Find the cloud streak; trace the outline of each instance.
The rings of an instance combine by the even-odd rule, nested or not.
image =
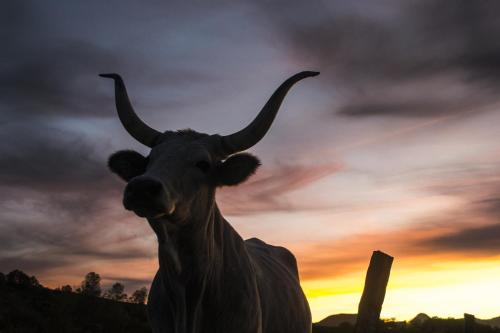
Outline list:
[[[337,98],[335,109],[341,115],[352,117],[381,116],[404,117],[431,117],[462,112],[466,108],[484,106],[498,101],[497,93],[500,75],[500,44],[490,35],[500,31],[500,22],[491,14],[499,10],[499,3],[492,1],[473,2],[463,1],[448,2],[442,1],[399,2],[395,1],[372,2],[364,1],[352,4],[345,1],[302,3],[291,6],[279,1],[271,3],[260,3],[263,14],[274,13],[269,18],[269,23],[279,36],[283,37],[292,54],[300,61],[312,64],[317,68],[321,68]]]
[[[336,162],[332,163],[316,165],[283,165],[272,168],[264,168],[258,171],[256,176],[245,183],[233,188],[229,188],[220,190],[218,196],[224,213],[230,215],[244,215],[259,214],[269,212],[311,210],[323,208],[316,205],[291,199],[288,195],[293,192],[304,188],[321,179],[341,170],[340,164]]]

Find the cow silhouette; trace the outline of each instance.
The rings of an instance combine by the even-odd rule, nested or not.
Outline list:
[[[270,245],[256,238],[244,240],[222,216],[215,201],[216,187],[239,185],[253,174],[261,163],[255,156],[241,152],[253,146],[262,139],[270,127],[288,90],[299,80],[318,75],[318,72],[305,71],[288,78],[273,94],[255,119],[245,128],[231,135],[210,135],[189,130],[159,132],[145,124],[136,114],[129,100],[124,82],[118,74],[103,74],[99,76],[114,79],[116,106],[120,120],[130,135],[152,149],[147,157],[130,150],[116,152],[109,159],[109,168],[127,182],[123,197],[123,206],[140,217],[146,218],[158,239],[159,269],[152,283],[147,305],[150,323],[154,332],[191,333],[203,332],[232,333],[305,333],[311,331],[311,316],[309,306],[300,286],[296,258],[287,248]]]

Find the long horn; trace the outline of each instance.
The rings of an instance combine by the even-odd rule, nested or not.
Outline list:
[[[99,74],[99,76],[113,79],[115,86],[115,101],[119,119],[129,134],[136,139],[136,140],[149,147],[153,147],[155,143],[161,134],[162,133],[150,127],[139,118],[135,112],[130,102],[125,85],[120,75],[113,73],[108,74]]]
[[[299,81],[305,78],[319,75],[319,72],[308,71],[304,71],[294,75],[281,84],[269,99],[255,119],[245,128],[233,134],[222,137],[222,148],[225,155],[229,155],[241,151],[245,150],[253,146],[262,139],[269,129],[287,93],[292,86]]]

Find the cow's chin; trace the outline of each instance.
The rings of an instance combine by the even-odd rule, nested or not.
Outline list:
[[[170,210],[168,211],[163,212],[156,214],[153,216],[151,217],[154,219],[165,218],[169,216],[172,216],[175,212],[175,206],[172,206]]]
[[[150,220],[154,220],[167,218],[173,216],[176,212],[176,204],[172,204],[168,206],[162,206],[164,205],[153,207],[155,206],[138,207],[126,208],[134,212],[138,216]]]
[[[140,217],[145,218],[152,220],[172,219],[176,211],[176,209],[175,205],[171,205],[169,209],[164,211],[160,211],[152,212],[140,209],[133,209],[133,211],[136,215]]]
[[[172,205],[168,211],[166,211],[154,214],[147,216],[148,219],[158,221],[162,221],[166,220],[172,222],[174,222],[176,219],[176,209],[175,205]]]

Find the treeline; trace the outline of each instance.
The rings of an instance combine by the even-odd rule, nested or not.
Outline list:
[[[90,272],[85,275],[83,280],[79,286],[64,285],[55,289],[57,291],[68,293],[75,293],[89,296],[100,297],[116,301],[140,304],[145,304],[149,290],[145,287],[135,290],[129,297],[125,292],[125,285],[119,282],[114,282],[109,289],[103,291],[101,285],[101,278],[99,274],[94,272]],[[38,279],[34,276],[30,276],[22,271],[16,269],[7,274],[0,273],[0,286],[6,284],[24,287],[39,288],[46,288],[39,283]]]
[[[102,333],[106,332],[137,333],[151,333],[147,317],[146,300],[147,290],[143,288],[129,296],[125,295],[123,285],[114,283],[107,291],[102,289],[100,276],[93,272],[87,274],[79,285],[72,287],[68,285],[54,289],[46,288],[34,277],[30,276],[19,270],[15,270],[7,274],[0,274],[0,333],[67,333]]]

